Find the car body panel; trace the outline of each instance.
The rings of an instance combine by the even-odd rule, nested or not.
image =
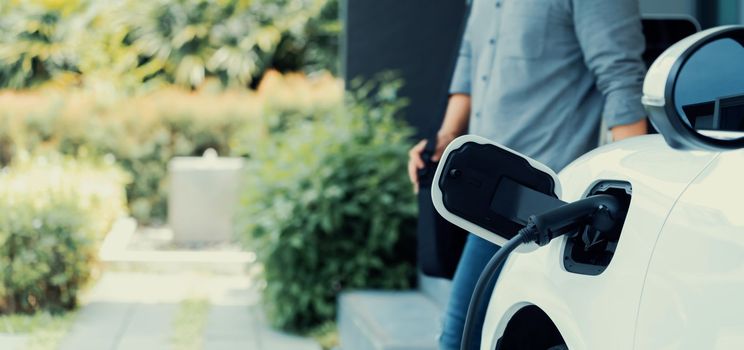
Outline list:
[[[675,202],[687,187],[716,157],[718,153],[706,152],[677,151],[667,146],[659,134],[634,138],[602,147],[576,160],[559,174],[562,187],[562,200],[570,202],[582,198],[597,183],[604,180],[626,181],[632,183],[633,193],[628,214],[614,258],[605,271],[596,277],[567,272],[562,264],[566,238],[560,238],[529,254],[513,254],[508,260],[492,295],[483,330],[482,350],[493,350],[501,337],[511,316],[523,306],[535,305],[542,309],[556,324],[570,349],[632,349],[636,322],[646,271],[651,260],[654,244]]]
[[[643,296],[640,306],[635,349],[744,349],[744,304],[741,300],[744,289],[744,184],[744,151],[724,152],[702,172],[682,195],[673,209],[661,233],[649,268]]]

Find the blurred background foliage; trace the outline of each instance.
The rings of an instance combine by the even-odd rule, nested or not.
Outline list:
[[[305,120],[343,108],[343,88],[338,80],[328,74],[318,75],[310,80],[299,74],[281,74],[269,72],[255,91],[234,89],[215,92],[207,89],[192,91],[175,88],[165,88],[131,97],[112,97],[87,91],[58,91],[52,90],[0,93],[0,166],[9,165],[19,153],[56,152],[72,156],[101,157],[117,162],[135,180],[126,185],[127,197],[131,214],[142,224],[156,224],[165,222],[167,205],[167,162],[175,156],[201,156],[206,149],[213,148],[222,156],[251,156],[263,149],[262,140],[279,132],[297,120]]]
[[[414,257],[416,208],[410,183],[405,175],[410,129],[396,116],[404,102],[397,97],[398,83],[382,85],[367,83],[357,87],[345,105],[311,119],[296,120],[281,133],[265,139],[264,146],[248,166],[238,226],[248,246],[255,250],[264,267],[265,288],[263,298],[270,321],[281,329],[304,332],[336,320],[336,296],[343,290],[368,288],[401,289],[413,286],[415,278],[415,265],[410,259]]]
[[[264,302],[273,324],[288,331],[326,330],[335,318],[337,293],[350,288],[409,288],[414,282],[413,248],[415,204],[405,169],[411,131],[398,115],[403,102],[396,94],[401,83],[388,75],[376,82],[351,86],[352,96],[345,96],[344,87],[337,75],[340,26],[338,0],[0,0],[0,207],[0,314],[74,308],[79,289],[96,271],[96,247],[115,218],[129,214],[145,225],[165,223],[167,215],[167,164],[174,156],[199,156],[210,147],[222,155],[246,158],[245,192],[237,220],[238,234],[249,250],[254,250],[263,266]]]
[[[0,174],[0,264],[3,272],[0,276],[0,314],[18,312],[26,313],[41,310],[56,312],[70,309],[76,306],[78,293],[94,272],[98,245],[104,235],[115,220],[126,212],[123,185],[131,179],[114,165],[104,162],[69,158],[51,154],[46,156],[22,156]]]
[[[255,86],[268,69],[283,71],[336,71],[339,25],[337,0],[116,0],[106,1],[84,0],[12,0],[0,6],[0,87],[19,89],[43,84],[88,86],[111,85],[117,89],[132,89],[169,83],[195,88],[211,78],[223,86]]]

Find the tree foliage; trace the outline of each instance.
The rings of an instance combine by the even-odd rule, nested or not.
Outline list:
[[[28,2],[13,1],[0,7],[0,86],[20,89],[48,82],[67,84],[110,84],[134,87],[143,84],[173,83],[194,88],[210,78],[216,79],[224,86],[254,86],[267,69],[276,68],[285,71],[308,69],[335,69],[338,30],[337,0],[129,0],[107,1],[81,0],[71,1],[33,0]]]

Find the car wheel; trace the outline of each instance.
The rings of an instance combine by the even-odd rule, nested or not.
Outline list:
[[[547,350],[568,350],[568,347],[564,344],[560,345],[559,345],[548,348]]]

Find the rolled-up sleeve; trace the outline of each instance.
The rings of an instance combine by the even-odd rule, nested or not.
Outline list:
[[[643,80],[645,75],[645,67],[642,59],[645,43],[637,0],[572,0],[574,21],[576,34],[583,53],[585,62],[596,78],[597,87],[605,97],[603,116],[608,127],[633,123],[644,118],[646,114],[641,102]]]
[[[469,23],[463,36],[461,46],[459,50],[458,56],[449,91],[452,94],[460,93],[463,94],[471,94],[471,67],[472,61],[471,57],[472,53],[469,38]]]

